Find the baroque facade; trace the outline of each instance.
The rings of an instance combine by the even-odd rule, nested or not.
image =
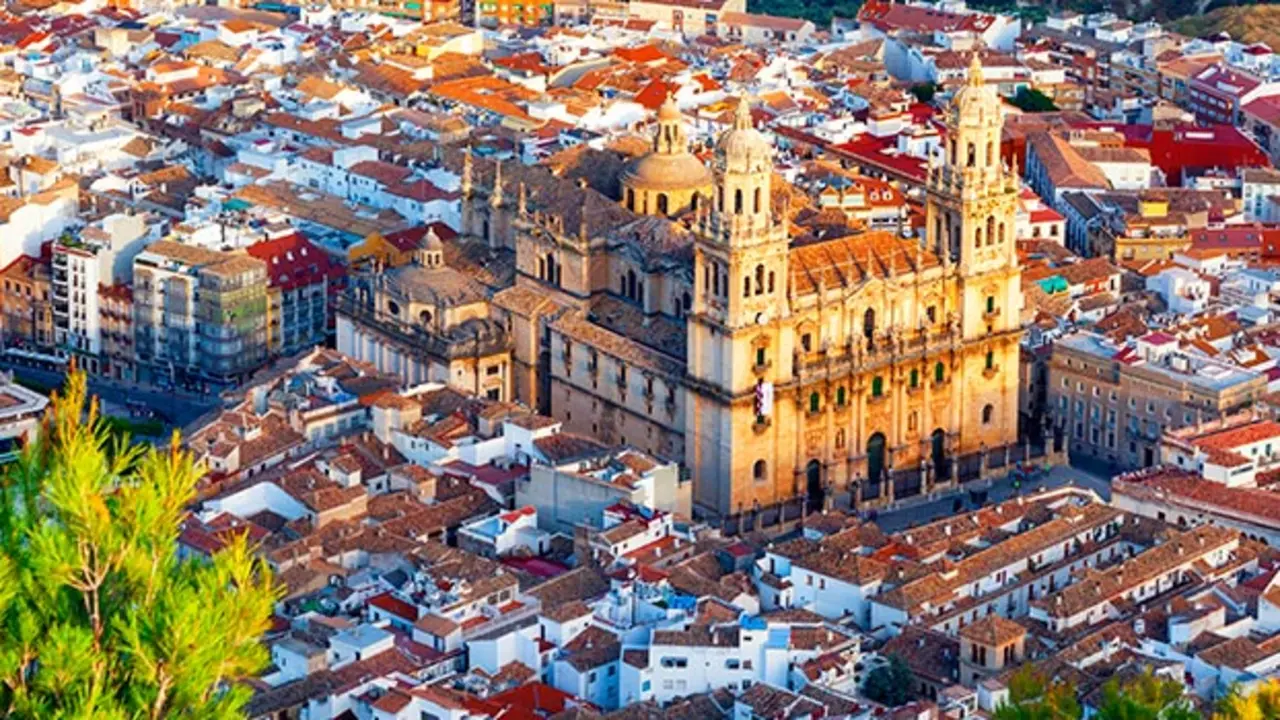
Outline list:
[[[689,323],[685,461],[695,477],[695,500],[705,507],[732,513],[804,494],[817,500],[836,488],[853,487],[861,499],[886,499],[921,492],[955,477],[954,460],[1016,442],[1020,282],[1013,233],[1018,187],[1015,173],[1002,166],[998,152],[1002,122],[1000,100],[976,67],[948,113],[945,158],[930,169],[927,204],[928,239],[923,242],[877,231],[790,247],[784,222],[775,221],[767,203],[772,173],[771,149],[743,111],[717,145],[715,206],[703,217],[696,244],[695,301]]]
[[[849,489],[856,501],[883,502],[956,480],[958,463],[1013,446],[1017,437],[1020,276],[1013,239],[1018,189],[1016,173],[1002,165],[997,151],[1002,125],[1000,101],[975,67],[948,114],[947,151],[929,170],[926,240],[876,230],[793,245],[786,215],[774,212],[772,148],[752,124],[746,102],[740,103],[734,126],[717,140],[709,192],[700,173],[663,208],[628,203],[628,189],[642,189],[634,170],[624,177],[622,203],[536,167],[476,157],[468,151],[446,154],[443,163],[461,175],[462,226],[454,254],[489,253],[485,266],[508,263],[510,273],[488,280],[488,324],[504,338],[497,351],[509,360],[511,397],[559,419],[568,430],[683,462],[695,482],[694,501],[702,511],[724,514],[808,496],[813,505]],[[653,154],[690,160],[678,114],[670,107],[659,118]],[[687,226],[661,216],[680,213]],[[340,350],[344,313],[339,311]]]

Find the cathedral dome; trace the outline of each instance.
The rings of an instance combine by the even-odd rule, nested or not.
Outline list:
[[[764,135],[754,128],[746,98],[741,98],[735,113],[733,127],[721,135],[717,143],[717,155],[724,169],[732,171],[749,172],[757,172],[770,165],[773,149]]]
[[[711,172],[693,153],[685,152],[674,154],[650,153],[634,161],[625,171],[624,180],[627,185],[651,189],[682,188],[698,189],[708,186],[713,182]]]
[[[634,211],[646,213],[671,214],[691,205],[695,194],[710,194],[713,182],[712,172],[690,151],[683,125],[683,116],[669,95],[658,110],[657,123],[651,152],[631,162],[622,173],[621,181],[624,192],[624,204]]]

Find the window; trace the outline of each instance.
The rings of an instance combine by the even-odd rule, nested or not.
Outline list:
[[[738,670],[741,664],[739,660],[735,658],[730,658],[725,660],[725,668],[731,670]]]
[[[872,381],[872,397],[879,397],[883,395],[883,380],[881,376],[875,376]]]
[[[934,377],[935,383],[942,383],[945,379],[945,365],[941,362],[936,362],[934,369]]]
[[[988,351],[985,358],[985,369],[990,370],[994,368],[994,355],[993,351]]]
[[[743,193],[741,189],[737,189],[734,193],[734,214],[742,215],[743,211]]]
[[[812,337],[810,333],[804,333],[801,338],[801,345],[805,353],[806,352],[812,352]]]
[[[994,413],[994,408],[990,403],[984,406],[982,413],[982,424],[990,424],[992,421]]]
[[[837,429],[835,437],[835,447],[838,449],[844,449],[846,442],[846,435],[844,429]]]
[[[818,392],[812,392],[809,398],[809,413],[817,413],[820,408],[820,398]]]
[[[753,481],[760,482],[764,481],[767,475],[767,465],[764,459],[756,461],[753,466]]]
[[[756,365],[759,367],[764,367],[766,360],[766,350],[763,346],[756,349]]]
[[[926,310],[926,315],[929,323],[933,324],[937,322],[937,315],[936,306],[930,305]]]
[[[836,395],[836,401],[837,405],[843,407],[846,402],[846,392],[844,387],[838,387]]]
[[[916,388],[919,384],[919,371],[916,369],[911,369],[909,377],[909,383],[911,388]]]
[[[986,312],[989,314],[995,312],[995,300],[994,296],[988,296],[986,299]]]

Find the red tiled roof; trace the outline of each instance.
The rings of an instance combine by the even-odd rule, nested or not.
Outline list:
[[[1184,169],[1194,168],[1219,168],[1227,170],[1246,167],[1270,167],[1266,154],[1249,137],[1233,126],[1220,124],[1203,126],[1182,124],[1167,128],[1154,128],[1149,125],[1121,125],[1099,122],[1073,123],[1074,128],[1108,130],[1123,135],[1125,147],[1149,150],[1152,164],[1163,170],[1170,186],[1180,186]]]
[[[1240,447],[1272,438],[1280,437],[1280,423],[1272,421],[1260,421],[1204,435],[1193,440],[1193,444],[1203,449],[1233,450]]]
[[[964,31],[985,32],[993,23],[995,18],[990,15],[976,13],[970,14],[959,14],[940,11],[931,8],[882,0],[870,0],[862,5],[857,17],[859,21],[868,23],[882,30],[902,29],[929,32],[939,31],[946,32]]]
[[[644,64],[667,61],[670,57],[664,53],[654,45],[650,44],[634,48],[616,48],[612,53],[617,57],[628,62]]]
[[[417,606],[400,599],[388,592],[375,596],[369,600],[368,604],[411,622],[417,622],[419,611]]]
[[[679,90],[679,85],[655,79],[634,96],[634,101],[651,111],[656,111],[661,105],[669,94],[673,94]]]
[[[331,261],[328,255],[298,232],[284,237],[261,241],[247,248],[248,254],[265,262],[269,270],[271,287],[288,290],[319,283],[327,278],[331,285],[344,275],[342,268]]]

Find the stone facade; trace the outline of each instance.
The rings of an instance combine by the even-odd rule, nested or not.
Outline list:
[[[923,241],[878,230],[792,247],[787,218],[773,207],[773,149],[753,126],[746,103],[740,103],[734,126],[717,141],[712,190],[691,203],[691,231],[658,216],[643,216],[587,187],[555,178],[542,169],[459,154],[444,158],[462,177],[462,234],[514,259],[511,282],[492,296],[491,319],[510,339],[514,397],[564,422],[564,428],[682,462],[695,481],[694,502],[704,512],[725,514],[805,496],[816,506],[852,486],[857,500],[884,502],[955,480],[959,461],[1014,446],[1018,427],[1019,277],[1013,237],[1019,183],[996,154],[1002,126],[1000,101],[981,81],[979,68],[947,117],[953,144],[944,160],[929,170],[928,228],[938,228]],[[678,114],[669,107],[658,123],[659,138],[680,139]]]

